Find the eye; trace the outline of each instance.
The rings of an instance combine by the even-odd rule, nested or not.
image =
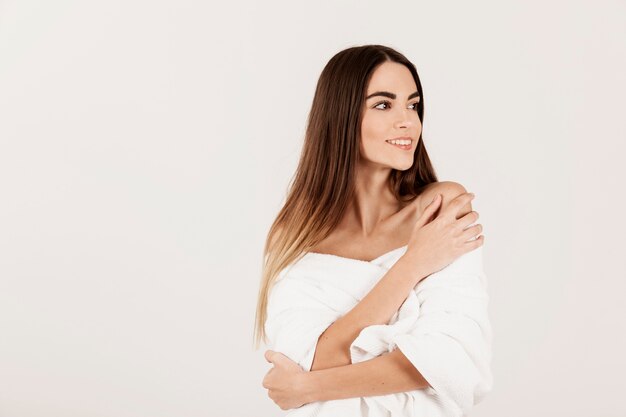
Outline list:
[[[389,106],[391,103],[388,101],[383,101],[374,106],[374,108],[379,108],[379,106],[384,105]],[[410,106],[414,106],[413,109],[413,110],[417,111],[418,109],[418,107],[419,101],[411,104]]]
[[[390,105],[390,102],[388,101],[384,101],[382,102],[381,102],[374,106],[374,108],[379,108],[379,106],[384,104],[385,105]]]

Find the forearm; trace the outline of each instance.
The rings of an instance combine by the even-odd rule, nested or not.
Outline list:
[[[322,401],[359,397],[384,395],[427,388],[429,384],[398,348],[391,352],[363,362],[315,371],[311,371],[303,374],[307,402]]]
[[[311,369],[313,371],[351,364],[350,346],[364,328],[376,324],[387,324],[393,315],[400,307],[410,292],[426,274],[420,271],[414,260],[404,256],[398,260],[361,301],[346,314],[330,325],[318,339]]]

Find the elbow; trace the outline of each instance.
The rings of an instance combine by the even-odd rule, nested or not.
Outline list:
[[[328,358],[320,358],[316,359],[315,356],[310,370],[314,371],[332,368],[342,366],[348,365],[352,364],[350,358],[343,355],[338,355]]]
[[[349,348],[338,347],[330,345],[326,339],[323,343],[321,338],[320,338],[313,354],[313,358],[310,370],[313,371],[327,369],[335,367],[348,365],[352,364]]]

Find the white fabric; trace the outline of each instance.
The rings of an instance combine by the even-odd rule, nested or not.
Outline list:
[[[465,254],[446,267],[422,280],[410,293],[400,308],[386,325],[374,325],[364,328],[351,345],[352,363],[368,360],[397,348],[401,351],[432,386],[425,389],[379,396],[353,398],[310,403],[288,412],[287,416],[335,416],[350,417],[407,416],[424,417],[465,415],[492,389],[492,376],[490,368],[492,334],[487,311],[488,298],[487,283],[483,270],[482,246]],[[407,246],[403,246],[368,262],[328,254],[308,253],[282,271],[270,292],[268,303],[268,318],[265,325],[269,343],[268,348],[282,353],[299,364],[306,372],[310,370],[318,338],[328,326],[353,308],[406,251]]]

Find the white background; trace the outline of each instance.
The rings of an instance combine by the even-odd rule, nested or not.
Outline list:
[[[472,202],[484,225],[486,269],[494,334],[494,391],[474,409],[473,416],[625,416],[623,376],[626,372],[624,306],[626,271],[624,211],[625,143],[626,3],[622,1],[470,1],[235,2],[219,4],[203,1],[48,1],[4,0],[0,10],[0,417],[283,416],[260,385],[269,365],[252,346],[252,332],[264,240],[295,169],[317,78],[330,57],[344,48],[373,42],[394,47],[416,64],[424,89],[425,116],[423,137],[440,179],[459,182],[478,197]]]

